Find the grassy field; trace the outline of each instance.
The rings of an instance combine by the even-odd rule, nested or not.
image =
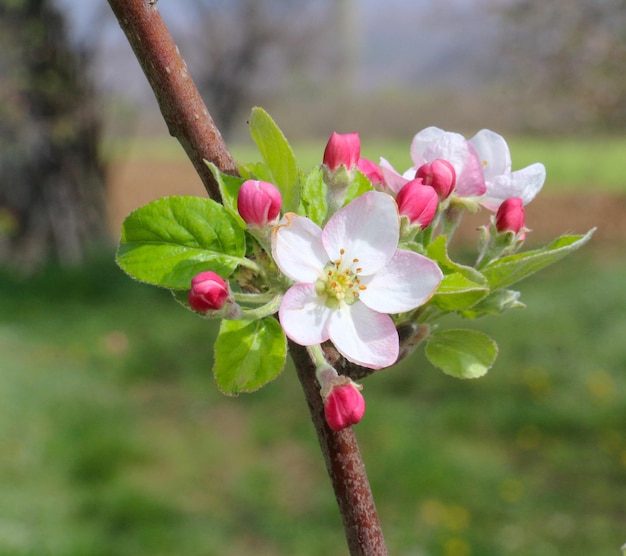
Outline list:
[[[77,272],[50,268],[41,276],[25,280],[0,275],[0,553],[5,556],[270,555],[342,555],[346,553],[339,517],[295,375],[290,368],[262,392],[231,399],[217,393],[210,373],[213,327],[175,304],[168,293],[132,282],[113,265],[110,253]],[[502,350],[494,369],[483,379],[461,383],[429,367],[421,352],[399,366],[366,379],[367,414],[357,429],[391,554],[446,556],[552,556],[567,554],[617,555],[626,538],[624,484],[626,476],[626,299],[623,294],[626,261],[602,261],[592,244],[568,260],[523,284],[523,299],[530,308],[474,325],[496,337]]]

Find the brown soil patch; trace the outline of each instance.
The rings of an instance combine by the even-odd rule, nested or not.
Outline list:
[[[626,243],[626,194],[590,193],[556,194],[544,192],[526,208],[527,226],[533,231],[528,236],[527,244],[544,243],[564,234],[581,234],[596,226],[594,244],[600,242],[617,246]],[[118,237],[121,224],[125,216],[134,209],[152,200],[169,195],[207,195],[191,164],[185,160],[175,161],[132,161],[116,163],[111,169],[109,188],[109,220],[114,237]],[[477,214],[466,216],[458,232],[459,240],[473,243],[476,239],[476,228],[488,222],[490,212],[481,209]]]

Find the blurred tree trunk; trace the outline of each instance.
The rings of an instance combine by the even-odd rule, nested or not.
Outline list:
[[[105,167],[99,151],[101,128],[95,94],[88,71],[89,54],[86,48],[70,42],[63,14],[48,0],[0,0],[0,262],[30,271],[51,257],[66,265],[79,263],[84,260],[88,246],[104,239],[106,231],[104,211]]]

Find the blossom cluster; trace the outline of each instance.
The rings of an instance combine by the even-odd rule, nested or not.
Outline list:
[[[507,142],[495,132],[483,129],[471,138],[430,126],[416,134],[407,149],[412,163],[399,171],[383,157],[376,161],[362,157],[358,133],[332,133],[316,167],[302,172],[283,133],[264,110],[254,107],[249,120],[251,134],[264,161],[238,165],[240,176],[227,175],[208,162],[220,190],[222,203],[197,197],[175,196],[158,199],[134,211],[125,219],[116,261],[132,278],[171,290],[178,302],[203,316],[222,319],[215,344],[213,372],[218,387],[228,395],[254,391],[279,375],[285,365],[289,341],[304,347],[314,364],[329,427],[337,431],[360,421],[366,409],[360,386],[352,380],[394,364],[422,343],[427,360],[448,375],[473,379],[486,373],[497,357],[497,344],[486,334],[470,328],[443,329],[440,322],[449,313],[471,320],[523,307],[511,285],[584,245],[593,234],[563,236],[538,249],[521,250],[528,233],[524,208],[537,194],[545,181],[545,167],[538,163],[513,171]],[[484,223],[476,232],[477,254],[473,264],[458,263],[450,252],[451,239],[464,213],[485,210]]]
[[[487,256],[495,243],[503,253],[502,242],[494,241],[492,235],[506,234],[506,248],[518,248],[525,236],[524,205],[531,201],[544,184],[545,170],[541,163],[513,172],[508,146],[502,136],[484,129],[468,140],[458,134],[431,127],[416,134],[410,146],[412,166],[400,174],[384,157],[378,163],[361,157],[360,139],[357,133],[332,134],[325,148],[321,168],[326,189],[327,213],[322,227],[305,214],[291,212],[281,213],[281,194],[276,186],[264,180],[248,179],[242,183],[237,195],[237,210],[252,235],[267,252],[283,279],[278,315],[280,325],[289,339],[303,346],[320,346],[330,340],[339,353],[352,363],[373,369],[391,366],[398,359],[400,346],[397,324],[430,301],[442,282],[443,273],[439,265],[422,252],[426,237],[432,237],[437,226],[443,228],[453,206],[474,209],[480,205],[495,213],[490,231],[486,228],[481,257]],[[359,389],[351,380],[330,371],[323,357],[318,362],[318,378],[326,404],[326,416],[331,428],[338,430],[359,421],[365,408]],[[204,272],[192,280],[188,301],[191,308],[201,313],[222,316],[239,313],[231,309],[236,303],[227,282],[213,272]],[[351,199],[345,197],[357,174],[363,174],[371,185],[370,189]],[[421,245],[420,249],[403,248],[411,242]]]

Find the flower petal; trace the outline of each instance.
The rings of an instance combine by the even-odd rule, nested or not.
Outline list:
[[[308,218],[291,213],[287,213],[273,230],[272,235],[272,254],[275,261],[283,273],[297,282],[314,282],[319,278],[324,267],[329,260],[321,241],[322,229]]]
[[[508,146],[504,138],[500,135],[488,129],[483,129],[470,139],[470,143],[473,145],[477,152],[483,168],[485,179],[488,182],[492,180],[497,176],[511,172],[511,158]]]
[[[524,206],[533,200],[544,184],[546,173],[544,165],[540,163],[536,163],[527,167],[508,174],[498,176],[490,183],[488,183],[488,188],[485,196],[479,200],[480,204],[493,211],[497,210],[502,202],[507,199],[517,197],[521,198]]]
[[[368,308],[362,303],[357,302],[351,305],[345,305],[339,310],[332,311],[328,324],[328,329],[331,340],[337,349],[345,358],[354,363],[373,369],[377,369],[389,366],[397,361],[399,350],[399,339],[394,323],[388,315],[376,312]]]
[[[385,158],[381,157],[380,160],[380,165],[385,185],[392,191],[394,195],[398,193],[403,186],[410,181],[407,177],[399,174]],[[411,169],[415,174],[415,169]]]
[[[359,299],[370,308],[378,312],[394,314],[409,311],[425,303],[434,294],[442,279],[443,275],[438,265],[431,259],[413,252],[398,249],[389,264],[372,276],[361,278],[361,285],[367,287],[359,293]]]
[[[434,126],[432,126],[422,130],[415,135],[411,143],[410,150],[411,157],[416,167],[422,166],[425,162],[433,161],[424,159],[424,154],[427,148],[433,143],[439,140],[448,133],[441,129]]]
[[[329,339],[327,324],[332,311],[324,304],[323,299],[316,293],[314,284],[295,284],[284,294],[279,311],[279,317],[280,323],[286,335],[295,342],[304,346],[319,344]]]
[[[375,273],[389,262],[396,250],[399,239],[399,219],[397,205],[389,194],[374,191],[369,191],[359,196],[332,216],[322,232],[322,242],[331,261],[336,261],[343,258],[347,263],[348,267],[352,266],[352,261],[357,258],[360,275],[367,275]]]

